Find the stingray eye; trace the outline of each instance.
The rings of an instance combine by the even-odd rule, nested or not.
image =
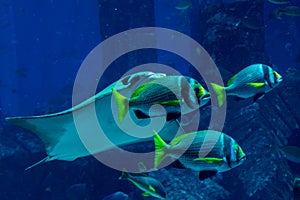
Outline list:
[[[125,85],[129,84],[128,83],[128,81],[130,77],[128,76],[129,77],[124,77],[126,78],[122,79],[122,83]]]
[[[140,79],[140,77],[138,76],[134,76],[130,78],[129,81],[131,83],[135,83],[139,81]]]

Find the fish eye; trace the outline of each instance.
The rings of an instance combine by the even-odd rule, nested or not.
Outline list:
[[[140,80],[140,77],[138,76],[132,76],[134,77],[130,77],[129,82],[134,83]]]
[[[235,150],[239,150],[239,148],[240,148],[238,144],[235,144],[234,146]]]
[[[199,87],[194,87],[194,89],[196,96],[198,96],[200,89],[199,91]]]
[[[234,150],[236,155],[236,159],[237,158],[240,158],[242,153],[241,150],[240,146],[236,144],[235,144],[234,148],[235,146],[235,150]],[[238,159],[238,160],[239,160],[240,159]]]

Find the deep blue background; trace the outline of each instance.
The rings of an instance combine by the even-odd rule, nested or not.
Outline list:
[[[201,42],[201,37],[198,31],[202,29],[198,25],[199,13],[204,2],[191,1],[193,8],[185,11],[174,9],[178,1],[158,1],[143,3],[135,0],[131,3],[115,1],[104,1],[99,5],[97,0],[83,1],[61,1],[57,0],[35,1],[26,1],[18,0],[14,1],[2,0],[0,4],[1,13],[0,34],[0,88],[1,96],[0,103],[2,110],[12,115],[32,115],[36,109],[47,106],[48,102],[57,103],[63,101],[60,96],[70,97],[72,85],[77,71],[81,63],[86,56],[95,46],[108,37],[131,28],[150,26],[156,26],[174,29],[186,34]],[[265,2],[265,47],[270,57],[271,63],[277,68],[285,69],[289,67],[299,67],[300,42],[299,35],[299,18],[285,17],[281,20],[269,19],[268,15],[275,9],[277,5]],[[185,68],[186,63],[182,63],[176,56],[165,59],[158,55],[157,61],[172,65],[176,68]],[[211,2],[222,2],[220,1],[207,1]],[[143,11],[142,6],[146,6]],[[298,56],[298,62],[295,61]]]
[[[86,55],[101,41],[100,30],[98,1],[61,1],[57,0],[51,1],[20,1],[1,1],[1,18],[2,20],[0,36],[1,54],[0,61],[1,81],[4,85],[1,89],[1,107],[12,115],[32,115],[37,107],[44,107],[49,101],[60,96],[56,95],[63,87],[73,83],[76,72]]]
[[[0,111],[3,116],[21,116],[42,114],[56,112],[70,107],[73,83],[77,72],[83,60],[92,49],[102,41],[119,32],[138,27],[155,26],[173,29],[188,35],[197,40],[200,44],[204,43],[206,29],[198,24],[202,19],[201,11],[208,3],[216,5],[234,2],[234,0],[222,1],[205,1],[191,0],[192,7],[186,10],[174,9],[178,2],[174,0],[163,1],[159,0],[147,1],[133,0],[129,1],[113,0],[87,0],[40,0],[27,1],[23,0],[0,0]],[[100,197],[118,189],[122,186],[116,179],[119,174],[92,160],[86,158],[67,164],[55,161],[32,172],[27,172],[21,179],[15,178],[17,174],[24,174],[23,169],[44,156],[39,150],[32,154],[17,149],[18,142],[10,144],[20,156],[7,161],[6,166],[16,167],[16,174],[5,174],[12,179],[11,185],[2,183],[5,187],[10,188],[7,192],[7,197],[15,192],[14,186],[24,186],[22,199],[54,199],[71,185],[82,182],[95,185],[93,189],[89,188],[90,192]],[[269,63],[280,72],[285,72],[289,67],[300,69],[300,17],[290,17],[284,16],[282,20],[273,19],[269,17],[278,6],[265,1],[264,6],[264,33],[263,38],[265,42],[262,46],[267,54]],[[192,74],[191,68],[187,62],[175,55],[161,51],[139,51],[122,56],[111,65],[99,87],[102,88],[118,79],[129,68],[146,62],[157,62],[169,65],[185,74]],[[225,65],[220,62],[220,68],[232,73],[246,66],[236,66],[235,58]],[[9,127],[4,134],[9,134],[8,138],[17,139],[16,129]],[[224,52],[230,52],[233,47],[230,43],[219,48]],[[51,194],[43,190],[49,187],[55,188]],[[246,12],[247,8],[239,10],[241,15]],[[246,29],[243,34],[251,34],[251,30]],[[77,174],[79,177],[69,177],[69,174]],[[102,186],[100,177],[107,182]],[[299,1],[295,0],[291,3],[299,5]],[[38,143],[38,138],[31,138],[34,142]],[[99,190],[108,192],[101,194]],[[37,149],[43,149],[41,145]],[[59,195],[57,199],[63,199]],[[233,38],[232,44],[236,43]],[[212,49],[218,47],[208,47]],[[19,166],[14,166],[16,162]]]

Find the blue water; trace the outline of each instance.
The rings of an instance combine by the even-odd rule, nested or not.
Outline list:
[[[284,130],[285,137],[279,137],[282,145],[290,145],[299,146],[299,122],[300,111],[295,99],[299,98],[298,75],[291,76],[288,69],[296,70],[296,74],[300,73],[300,16],[283,16],[281,20],[270,17],[276,9],[286,5],[276,5],[267,1],[253,0],[245,1],[157,0],[146,1],[136,0],[123,1],[93,0],[88,1],[78,0],[46,0],[42,1],[8,0],[0,0],[0,164],[0,199],[32,200],[85,199],[102,199],[106,196],[118,191],[124,192],[134,199],[152,199],[152,197],[141,197],[141,191],[132,186],[130,182],[119,181],[120,172],[105,166],[92,157],[84,157],[71,162],[55,161],[39,166],[28,171],[24,171],[25,168],[45,157],[46,153],[43,144],[40,139],[30,132],[7,123],[4,118],[8,116],[28,116],[55,113],[72,107],[73,84],[80,66],[88,54],[100,43],[120,32],[140,27],[160,27],[175,30],[192,38],[204,47],[215,62],[225,80],[246,66],[256,63],[268,64],[281,74],[287,74],[285,87],[279,88],[264,101],[258,102],[263,114],[257,114],[256,105],[247,108],[252,102],[243,102],[236,107],[234,103],[229,104],[232,113],[244,110],[246,114],[253,107],[255,116],[267,115],[272,109],[268,110],[268,104],[276,105],[271,99],[279,93],[285,104],[277,103],[282,110],[270,117],[283,119],[276,128],[273,124],[264,123],[266,130],[276,130],[279,135]],[[200,184],[196,175],[168,169],[155,176],[162,181],[173,194],[171,199],[184,199],[191,195],[190,199],[201,199],[205,193],[219,193],[219,195],[205,196],[210,199],[263,199],[291,199],[293,178],[300,175],[299,163],[291,162],[283,158],[276,166],[261,168],[248,163],[247,167],[230,171]],[[118,79],[133,67],[147,63],[160,63],[171,67],[182,74],[199,79],[200,75],[187,60],[171,52],[154,49],[142,49],[134,52],[128,52],[113,62],[105,72],[98,85],[98,92]],[[256,139],[241,136],[237,132],[231,134],[246,145],[245,149],[253,151],[247,143]],[[265,144],[255,152],[247,152],[247,154],[263,155],[270,150],[269,144]],[[238,120],[225,123],[225,131],[239,127]],[[276,180],[276,173],[286,171],[286,180]],[[255,124],[243,125],[246,130],[258,130]],[[273,175],[262,175],[257,173],[274,169]],[[257,163],[270,156],[263,156],[250,160]],[[159,177],[169,173],[176,178],[172,180]],[[176,185],[179,178],[185,186],[180,194],[180,184]],[[299,1],[291,0],[288,5],[300,6]],[[282,192],[282,196],[272,196],[272,191]],[[292,125],[288,125],[290,117],[295,116]],[[262,163],[268,162],[275,165],[275,162],[266,160]],[[283,93],[287,90],[293,92],[289,94]],[[229,119],[236,117],[229,114]],[[282,179],[280,174],[277,179]]]

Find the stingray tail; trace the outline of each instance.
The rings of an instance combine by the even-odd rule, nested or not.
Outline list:
[[[45,146],[46,151],[48,155],[47,157],[35,164],[31,166],[26,169],[27,170],[35,166],[51,160],[53,160],[53,156],[59,153],[57,152],[53,154],[53,150],[61,140],[64,135],[68,134],[68,130],[62,125],[71,116],[60,114],[55,116],[50,114],[50,115],[37,116],[21,117],[7,117],[6,120],[10,123],[14,125],[18,126],[33,132],[41,139]],[[71,159],[64,155],[69,155],[66,147],[66,151],[58,152],[67,159],[63,160],[75,160]],[[78,134],[76,133],[70,132],[69,135],[71,139],[76,138],[72,135]],[[77,143],[73,145],[77,145]]]
[[[214,83],[211,83],[211,85],[216,94],[217,94],[218,104],[221,107],[224,103],[224,101],[226,97],[225,91],[225,87],[219,85]]]
[[[38,162],[26,168],[25,171],[26,171],[36,166],[44,163],[48,161],[49,159],[48,155],[47,157],[46,157]]]
[[[121,124],[126,115],[129,109],[128,103],[129,105],[129,99],[122,95],[114,89],[112,89],[112,92],[117,103],[118,107],[118,117]]]

